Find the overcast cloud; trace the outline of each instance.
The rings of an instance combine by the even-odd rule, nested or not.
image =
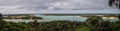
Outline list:
[[[75,13],[73,14],[77,13],[79,14],[82,13],[120,13],[120,10],[110,7],[109,8],[108,1],[109,0],[0,0],[0,13],[5,14],[17,14],[32,13],[59,13],[57,14],[61,13],[65,13],[63,14],[68,13],[68,14]]]

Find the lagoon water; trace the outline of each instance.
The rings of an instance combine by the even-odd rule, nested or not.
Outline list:
[[[48,20],[66,20],[75,21],[79,21],[84,22],[87,18],[86,17],[74,16],[51,16],[39,15],[35,15],[33,16],[41,17]]]
[[[39,15],[33,15],[35,16],[45,18],[41,20],[40,18],[38,21],[39,22],[46,22],[58,20],[65,20],[74,21],[81,22],[85,22],[87,19],[87,17],[74,16],[51,16]],[[7,21],[18,22],[31,22],[35,20],[27,19],[3,19]],[[112,21],[117,21],[119,19],[109,19]],[[108,20],[106,19],[105,19],[103,20]]]
[[[51,16],[39,15],[33,15],[35,16],[45,18],[41,20],[38,20],[38,22],[45,22],[58,20],[67,20],[74,21],[83,22],[88,18],[76,16]],[[30,22],[35,20],[25,19],[3,19],[7,21],[20,22]]]

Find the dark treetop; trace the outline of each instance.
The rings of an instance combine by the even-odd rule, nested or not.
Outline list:
[[[0,12],[0,21],[2,18],[2,14]]]

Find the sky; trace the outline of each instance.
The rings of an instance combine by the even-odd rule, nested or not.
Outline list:
[[[108,0],[0,0],[0,13],[5,14],[30,14],[34,13],[45,14],[75,14],[90,13],[114,13],[114,14],[118,13],[119,15],[120,11],[120,10],[116,8],[112,7],[109,7],[108,2]]]

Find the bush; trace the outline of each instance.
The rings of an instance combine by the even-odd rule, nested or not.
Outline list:
[[[0,20],[2,20],[2,14],[0,12]]]

